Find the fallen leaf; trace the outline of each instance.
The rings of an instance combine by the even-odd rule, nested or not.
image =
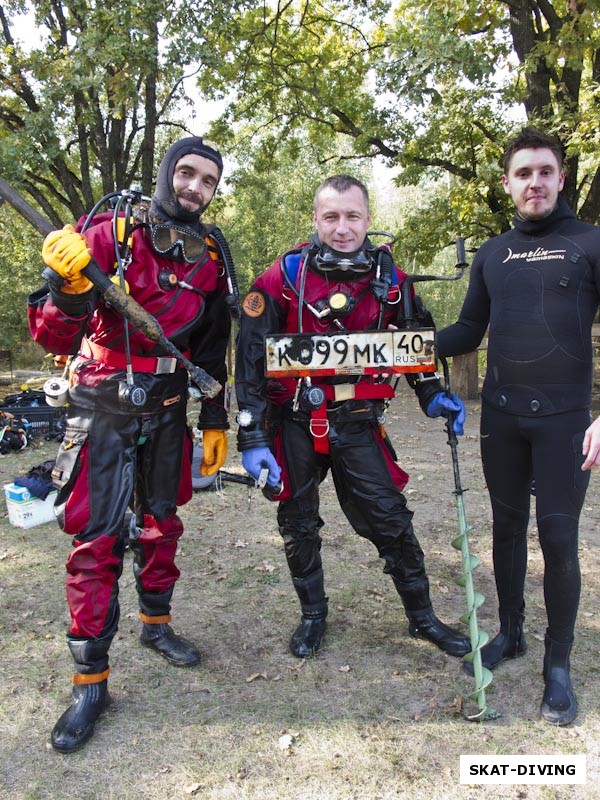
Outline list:
[[[210,694],[210,690],[204,686],[198,683],[189,683],[187,688],[187,692],[191,693],[195,693]]]
[[[294,738],[289,732],[280,736],[278,740],[278,744],[279,748],[283,751],[289,750],[293,744]]]
[[[267,561],[263,561],[261,566],[257,566],[255,567],[256,571],[262,572],[266,572],[271,573],[275,571],[276,567]]]
[[[261,678],[263,679],[267,679],[267,673],[265,672],[261,672],[259,673],[255,673],[251,675],[246,678],[246,682],[249,683]]]

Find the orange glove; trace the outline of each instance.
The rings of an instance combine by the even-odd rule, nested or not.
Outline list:
[[[51,232],[45,239],[42,249],[42,256],[44,263],[60,275],[67,283],[63,289],[67,294],[78,294],[88,291],[93,285],[81,272],[89,263],[91,259],[91,252],[83,235],[76,232],[72,225],[66,225],[60,230]]]
[[[225,462],[227,454],[228,445],[227,432],[224,430],[203,430],[203,457],[200,466],[200,474],[203,476],[209,476],[218,472]]]

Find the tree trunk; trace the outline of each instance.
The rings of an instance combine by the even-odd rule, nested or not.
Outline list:
[[[453,357],[452,362],[451,380],[452,384],[452,391],[464,400],[469,399],[477,399],[479,395],[478,366],[478,352],[476,351],[470,353]]]

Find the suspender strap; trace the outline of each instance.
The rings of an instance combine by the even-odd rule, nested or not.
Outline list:
[[[313,440],[313,445],[316,453],[329,453],[329,441],[328,437],[329,429],[329,421],[327,417],[327,408],[325,401],[319,408],[311,412],[309,427]]]

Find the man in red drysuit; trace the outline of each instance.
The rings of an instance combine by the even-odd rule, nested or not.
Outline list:
[[[395,394],[387,375],[339,375],[300,380],[293,377],[265,378],[265,337],[274,334],[319,334],[397,329],[405,327],[401,290],[406,274],[395,268],[389,248],[373,246],[367,234],[370,221],[368,194],[363,184],[349,175],[336,175],[326,180],[315,193],[314,219],[316,234],[310,242],[286,253],[255,281],[244,301],[236,361],[236,392],[238,404],[238,446],[245,469],[255,478],[268,469],[267,485],[275,491],[283,471],[283,491],[273,498],[278,500],[278,522],[293,583],[303,614],[290,642],[291,653],[300,658],[314,654],[321,645],[328,608],[320,550],[319,485],[330,469],[341,508],[356,532],[374,544],[403,602],[411,635],[427,639],[452,656],[462,656],[470,650],[469,640],[440,621],[433,612],[423,553],[412,526],[412,514],[401,491],[408,478],[399,467],[382,423],[384,407]],[[461,433],[465,412],[459,397],[446,395],[435,371],[407,375],[426,415],[453,415],[455,432]],[[428,314],[415,303],[412,311],[425,327],[433,325]]]
[[[81,235],[71,225],[47,235],[42,251],[48,283],[29,297],[29,323],[34,340],[50,352],[74,355],[70,368],[66,432],[57,457],[53,477],[58,494],[55,508],[60,526],[74,539],[67,565],[67,596],[72,623],[66,639],[75,663],[72,702],[52,730],[52,746],[65,754],[81,748],[93,734],[95,722],[108,703],[109,648],[119,622],[118,584],[126,546],[131,548],[142,623],[141,642],[177,666],[192,666],[201,660],[197,648],[170,629],[170,601],[179,572],[174,562],[178,541],[184,530],[176,508],[191,499],[191,439],[186,417],[189,375],[181,363],[141,330],[124,320],[81,271],[92,261],[108,276],[115,273],[115,255],[122,258],[123,275],[130,297],[158,320],[165,335],[193,364],[201,367],[224,387],[226,383],[226,353],[230,332],[226,278],[220,258],[212,249],[218,231],[203,226],[201,215],[212,200],[222,173],[222,158],[216,147],[200,137],[189,137],[172,144],[161,163],[150,207],[137,205],[125,241],[115,242],[118,218],[92,220]],[[214,474],[226,460],[228,417],[222,390],[213,400],[205,399],[198,419],[204,442],[203,474]]]

